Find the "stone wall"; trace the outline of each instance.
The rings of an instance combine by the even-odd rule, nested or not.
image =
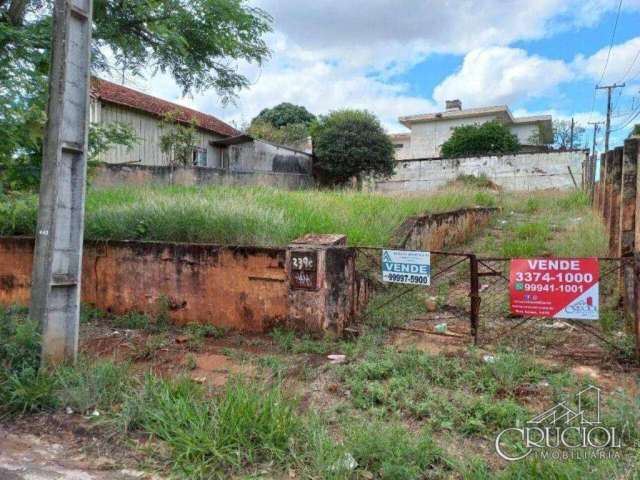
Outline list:
[[[498,186],[508,190],[540,190],[553,188],[564,189],[575,188],[568,167],[570,167],[578,185],[581,179],[582,165],[588,155],[583,151],[567,151],[565,152],[528,153],[512,155],[461,158],[457,159],[439,159],[407,160],[397,162],[395,175],[389,179],[373,182],[372,189],[388,193],[431,191],[443,186],[461,175],[485,175]]]
[[[203,167],[193,167],[172,169],[166,166],[122,165],[102,164],[97,167],[92,180],[92,184],[97,187],[109,187],[125,185],[168,185],[172,184],[185,186],[208,185],[247,186],[267,186],[292,190],[315,187],[315,182],[311,174],[307,174],[283,172],[245,172]]]
[[[410,217],[396,230],[393,237],[392,244],[395,248],[413,250],[442,250],[446,247],[462,243],[473,233],[484,227],[489,221],[496,209],[479,207],[462,209],[447,212],[428,214]]]

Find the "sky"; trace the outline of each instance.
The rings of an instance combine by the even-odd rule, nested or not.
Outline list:
[[[587,122],[603,121],[606,110],[606,92],[594,90],[594,85],[626,82],[627,87],[614,91],[611,146],[620,145],[634,123],[640,123],[640,116],[633,120],[640,107],[640,0],[622,0],[618,16],[619,0],[249,0],[252,5],[262,8],[273,17],[273,32],[264,37],[272,51],[271,58],[261,66],[240,63],[237,67],[251,82],[250,87],[239,92],[234,102],[224,106],[214,90],[183,97],[181,90],[169,76],[151,75],[129,81],[130,85],[146,92],[214,115],[238,126],[248,123],[261,110],[285,101],[303,105],[316,115],[344,108],[366,109],[376,114],[389,133],[406,131],[396,120],[400,116],[442,111],[446,99],[461,99],[463,108],[506,104],[515,115],[553,114],[554,119],[574,119],[589,130],[583,141],[590,146],[592,127]],[[599,133],[597,140],[600,150],[604,141]]]

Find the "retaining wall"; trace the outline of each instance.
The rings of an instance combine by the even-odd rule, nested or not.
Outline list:
[[[412,250],[440,250],[463,242],[473,233],[484,227],[489,221],[496,208],[478,208],[468,208],[447,212],[421,215],[410,217],[398,228],[394,234],[392,243],[396,248]]]
[[[455,159],[430,159],[397,161],[396,172],[391,178],[373,182],[372,189],[383,192],[410,192],[435,190],[462,175],[486,176],[497,185],[505,189],[518,191],[539,190],[554,188],[562,189],[575,188],[568,167],[570,167],[577,182],[581,181],[582,165],[587,155],[585,151],[566,151],[562,152],[528,153],[510,155],[461,158]]]
[[[134,311],[157,314],[163,301],[168,301],[170,319],[179,325],[194,322],[211,324],[240,331],[263,332],[279,325],[312,333],[340,335],[353,319],[366,307],[370,295],[371,283],[356,270],[357,248],[347,247],[344,235],[308,235],[293,242],[287,248],[233,247],[199,244],[185,244],[130,241],[84,242],[81,300],[102,310],[118,314]],[[493,210],[481,208],[412,217],[400,227],[391,246],[410,249],[438,249],[461,241],[485,224]],[[29,304],[34,240],[25,237],[0,237],[0,305]],[[313,260],[313,268],[294,272],[292,257],[301,255]],[[301,275],[310,281],[301,287],[293,280]]]
[[[252,172],[232,171],[224,169],[201,167],[178,168],[172,169],[166,166],[128,165],[120,165],[102,164],[97,167],[91,183],[96,187],[110,187],[124,185],[168,185],[172,184],[185,186],[208,185],[247,186],[267,186],[292,190],[315,187],[315,180],[311,174],[280,172]]]

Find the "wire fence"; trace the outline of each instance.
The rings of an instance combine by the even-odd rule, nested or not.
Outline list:
[[[424,300],[424,312],[409,320],[420,320],[431,328],[423,333],[437,333],[437,324],[447,324],[447,332],[453,335],[463,336],[480,345],[495,345],[507,343],[530,350],[555,350],[562,354],[564,345],[579,355],[588,356],[588,351],[595,351],[593,341],[616,348],[602,331],[601,322],[587,321],[553,321],[555,319],[517,316],[511,312],[510,299],[509,273],[511,258],[498,257],[494,258],[480,257],[467,253],[431,252],[431,284],[427,286],[386,284],[382,280],[382,248],[358,247],[358,271],[367,277],[375,289],[389,293],[384,302],[375,306],[375,310],[393,307],[396,302],[402,302],[406,295],[417,290]],[[619,306],[623,265],[633,261],[632,257],[600,258],[599,302],[600,310],[616,310]],[[371,308],[366,315],[373,314]],[[584,339],[588,333],[589,341]]]

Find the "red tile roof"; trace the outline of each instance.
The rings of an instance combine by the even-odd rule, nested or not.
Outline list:
[[[105,102],[124,106],[154,115],[161,116],[170,112],[178,112],[178,120],[187,123],[193,120],[199,128],[224,136],[235,136],[241,133],[234,128],[216,117],[137,91],[133,89],[98,78],[92,78],[91,89],[92,96]]]

